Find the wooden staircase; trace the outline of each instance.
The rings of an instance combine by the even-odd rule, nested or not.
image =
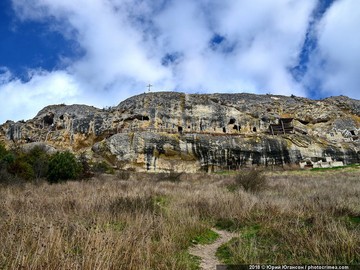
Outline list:
[[[292,124],[293,119],[291,118],[280,118],[279,120],[279,124],[270,124],[269,128],[270,132],[270,134],[274,135],[289,134],[293,134],[294,132],[294,128]]]

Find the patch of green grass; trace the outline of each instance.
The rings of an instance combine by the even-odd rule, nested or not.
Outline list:
[[[169,210],[170,199],[168,196],[164,195],[158,195],[153,197],[153,201],[154,207],[157,213],[168,214]]]
[[[351,229],[352,230],[359,228],[360,228],[360,216],[343,216],[339,218],[346,224],[347,228]]]
[[[157,195],[159,196],[155,196],[153,199],[154,204],[162,208],[168,206],[169,202],[169,198],[167,196],[163,195]]]
[[[258,233],[260,230],[261,226],[257,224],[254,225],[248,226],[247,226],[242,229],[241,232],[243,238],[248,239],[255,238]]]
[[[210,244],[214,242],[219,238],[219,234],[210,229],[206,229],[204,232],[199,235],[195,237],[192,241],[192,243],[196,244],[200,244],[204,245],[206,244]]]
[[[316,243],[320,248],[325,249],[332,255],[334,261],[344,261],[345,259],[353,264],[356,251],[354,245],[348,244],[349,248],[332,246],[326,240],[333,235],[332,226],[322,227],[329,222],[337,226],[341,224],[324,217],[322,221],[319,217],[316,223],[306,220],[303,225],[299,223],[295,226],[293,221],[285,219],[281,221],[277,221],[277,224],[270,224],[266,222],[255,223],[244,226],[239,230],[240,234],[239,238],[233,239],[219,247],[216,254],[220,261],[227,264],[262,263],[262,264],[271,263],[291,263],[312,264],[322,262],[318,258],[317,250],[312,247],[312,242],[311,237],[317,237],[320,239]],[[350,230],[356,231],[360,223],[360,216],[349,216],[343,217],[345,222]],[[310,239],[309,247],[305,246],[309,243],[304,239]],[[302,246],[308,247],[305,249],[300,247]],[[320,234],[317,230],[322,230]]]
[[[199,257],[192,255],[187,251],[182,251],[176,254],[176,259],[178,262],[177,266],[178,265],[184,266],[184,269],[195,270],[199,270],[200,268],[200,264],[201,260]]]
[[[311,171],[323,171],[334,170],[338,170],[350,168],[356,168],[360,167],[360,165],[358,164],[349,164],[351,165],[341,166],[334,167],[324,168],[312,168]]]
[[[276,255],[274,252],[273,247],[276,246],[278,241],[276,239],[275,232],[263,229],[261,225],[257,224],[252,225],[244,226],[240,229],[240,237],[233,238],[229,242],[225,243],[218,248],[216,255],[220,261],[226,264],[233,264],[256,263],[260,262],[265,263],[270,263],[276,260]]]
[[[360,224],[360,216],[350,216],[349,219],[352,223],[356,224]]]
[[[232,250],[232,246],[234,245],[238,245],[239,239],[240,238],[232,238],[229,242],[222,244],[217,250],[215,254],[216,257],[223,263],[228,264],[232,264],[233,262],[233,257],[234,255]]]
[[[123,231],[126,226],[127,225],[123,222],[117,222],[113,221],[115,222],[109,222],[104,224],[104,228],[107,229],[114,231],[119,232]]]
[[[227,190],[231,192],[233,192],[237,191],[239,187],[237,186],[239,185],[234,184],[230,184],[226,186]]]

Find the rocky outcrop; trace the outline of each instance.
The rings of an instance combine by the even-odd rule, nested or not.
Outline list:
[[[312,100],[294,96],[290,97],[273,95],[235,94],[188,94],[172,92],[161,92],[138,95],[121,102],[118,106],[104,110],[84,105],[55,105],[46,107],[38,113],[36,117],[26,122],[7,122],[0,127],[0,138],[8,144],[16,143],[25,144],[33,142],[43,142],[59,150],[68,149],[78,153],[86,151],[96,158],[104,158],[119,168],[154,171],[174,170],[178,171],[219,170],[235,170],[247,166],[280,166],[296,164],[306,159],[325,159],[329,157],[347,164],[360,162],[360,143],[358,138],[360,130],[360,101],[344,97],[332,97],[322,100]]]

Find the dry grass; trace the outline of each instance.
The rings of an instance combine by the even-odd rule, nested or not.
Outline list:
[[[297,172],[267,173],[267,189],[257,193],[249,193],[242,190],[229,191],[227,187],[234,180],[234,176],[221,176],[181,175],[181,181],[159,181],[148,175],[131,175],[128,180],[120,180],[115,176],[101,176],[89,181],[50,185],[46,183],[5,186],[0,186],[0,269],[196,269],[198,264],[186,251],[191,242],[214,226],[239,232],[239,237],[223,248],[223,258],[230,263],[325,263],[344,264],[360,262],[360,227],[358,220],[360,213],[360,171],[354,170],[322,172]]]

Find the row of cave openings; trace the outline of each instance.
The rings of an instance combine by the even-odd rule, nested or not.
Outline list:
[[[242,127],[241,126],[241,125],[236,124],[236,120],[233,118],[231,118],[228,123],[228,125],[233,125],[232,129],[237,131],[240,132]],[[182,126],[177,126],[179,134],[184,132],[184,128]],[[204,125],[201,122],[200,125],[200,131],[205,131]],[[227,133],[227,129],[226,127],[222,127],[222,129],[223,133]],[[252,129],[253,132],[257,132],[257,128],[254,126]],[[187,128],[187,130],[192,130],[192,126],[188,125]],[[172,124],[172,127],[175,128],[175,124]],[[216,131],[216,129],[214,126],[214,131]],[[166,126],[167,128],[167,125]]]
[[[44,124],[48,125],[50,126],[54,124],[54,113],[50,113],[46,115],[45,115],[43,119]],[[233,125],[232,129],[238,131],[236,132],[240,132],[242,127],[238,124],[236,124],[236,119],[232,118],[231,117],[227,125]],[[136,119],[142,121],[148,121],[150,120],[148,116],[138,115],[126,119],[127,121]],[[184,133],[184,128],[181,126],[177,126],[177,131],[180,133]],[[205,128],[201,121],[200,126],[200,131],[204,131],[206,127]],[[188,127],[187,125],[187,129],[191,131],[195,128],[194,127],[189,125]],[[227,133],[227,127],[222,127],[222,129],[223,133]],[[257,128],[254,126],[252,129],[253,132],[257,132]],[[176,124],[170,124],[174,130],[176,128]],[[61,120],[65,119],[63,115],[62,114],[59,118]],[[164,124],[166,129],[168,128],[168,124]],[[214,128],[214,131],[216,131],[216,128]],[[196,129],[196,125],[195,123],[195,127]]]
[[[174,131],[177,127],[177,132],[182,133],[186,131],[189,131],[191,132],[197,129],[197,124],[188,125],[186,130],[185,130],[183,126],[179,126],[175,124],[171,123],[163,123],[165,124],[160,124],[159,129],[162,130],[170,130]],[[136,119],[140,121],[150,121],[149,117],[148,116],[140,115],[135,115],[125,119],[125,121],[131,121]],[[236,120],[233,118],[231,118],[228,123],[228,125],[233,125],[233,130],[235,130],[239,132],[241,131],[241,125],[236,124]],[[202,121],[201,121],[199,126],[200,132],[205,131],[207,127],[205,123],[204,125]],[[222,127],[222,129],[223,133],[227,133],[227,129],[226,127]],[[253,132],[257,131],[257,127],[253,127]],[[214,126],[214,131],[216,131],[216,129]]]
[[[197,124],[187,125],[187,129],[182,126],[177,125],[173,123],[163,123],[165,124],[160,124],[159,129],[162,130],[168,130],[172,132],[174,132],[177,127],[177,132],[182,134],[183,133],[187,131],[190,132],[194,132],[192,131],[197,130]],[[148,116],[140,115],[135,115],[127,118],[125,121],[131,121],[136,119],[140,121],[150,121],[149,117]],[[240,132],[242,128],[240,124],[236,124],[236,119],[234,118],[230,118],[228,125],[233,125],[232,129],[238,131],[236,132]],[[200,120],[199,128],[200,132],[206,131],[205,130],[209,127],[201,121]],[[226,126],[222,127],[222,132],[226,134],[228,131]],[[252,129],[253,132],[257,132],[257,127],[253,126]],[[216,127],[214,127],[214,132],[216,131]]]

